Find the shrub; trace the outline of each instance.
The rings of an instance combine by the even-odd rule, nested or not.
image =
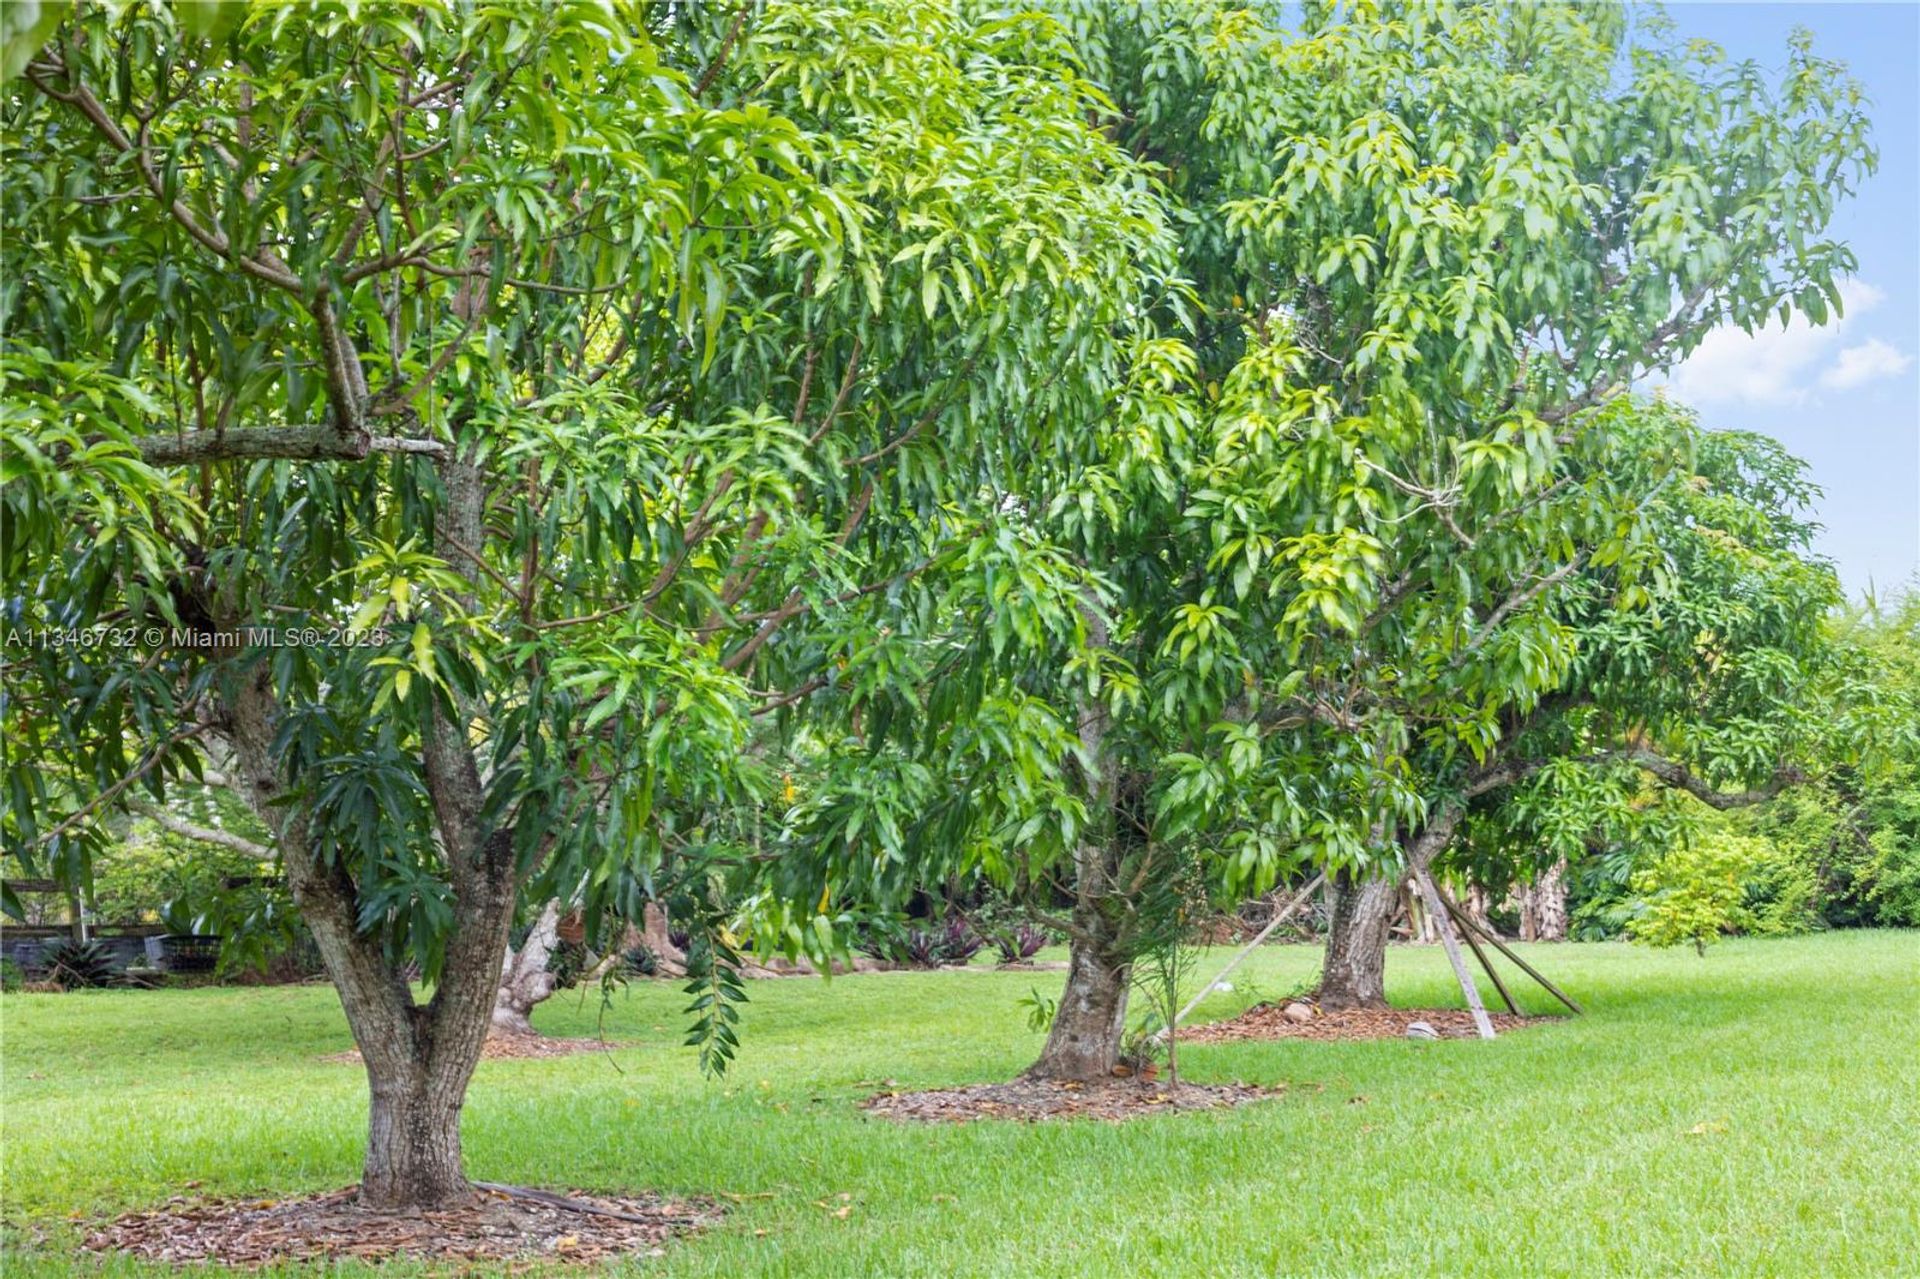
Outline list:
[[[855,949],[886,962],[925,968],[965,964],[985,946],[985,939],[977,935],[964,919],[956,916],[938,925],[904,928],[891,923],[877,921],[867,926]]]
[[[1769,849],[1765,841],[1710,828],[1680,842],[1649,867],[1635,873],[1630,886],[1638,901],[1625,926],[1629,937],[1660,948],[1690,941],[1699,952],[1722,933],[1740,931],[1752,925],[1752,915],[1744,906],[1743,878],[1766,859]]]
[[[1010,965],[1030,959],[1051,941],[1046,933],[1028,924],[1021,924],[1017,928],[1000,930],[993,935],[993,941],[999,953],[1001,965]]]
[[[986,945],[985,940],[976,934],[964,919],[956,916],[948,920],[941,931],[936,951],[938,962],[944,964],[965,965]]]
[[[42,961],[46,967],[47,978],[65,989],[100,988],[117,984],[118,978],[113,968],[111,951],[97,941],[77,942],[70,939],[56,939],[42,950]]]

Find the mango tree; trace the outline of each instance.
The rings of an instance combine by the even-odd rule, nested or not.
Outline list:
[[[1132,680],[1161,711],[1134,764],[1146,808],[1115,817],[1143,839],[1206,837],[1228,881],[1258,888],[1301,859],[1335,871],[1341,886],[1324,994],[1330,1002],[1377,997],[1373,939],[1384,940],[1390,876],[1447,845],[1463,804],[1520,768],[1503,747],[1573,675],[1583,630],[1652,607],[1672,575],[1650,498],[1689,474],[1686,442],[1626,427],[1608,401],[1684,356],[1711,328],[1800,313],[1827,319],[1852,256],[1820,235],[1837,202],[1872,164],[1858,87],[1797,37],[1780,84],[1649,21],[1629,39],[1623,14],[1603,7],[1141,6],[1070,7],[1066,19],[1119,109],[1110,128],[1123,146],[1162,169],[1186,230],[1182,268],[1199,293],[1191,371],[1165,359],[1153,432],[1116,431],[1110,461],[1069,479],[1055,502],[1070,546],[1100,520],[1126,540],[1091,557],[1125,585],[1114,634],[1134,640]],[[1072,977],[1056,1029],[1099,1046],[1076,1057],[1073,1074],[1109,1063],[1119,1020],[1106,1000],[1075,1000]],[[1122,986],[1096,938],[1074,956],[1108,992]],[[1703,756],[1664,761],[1688,778],[1732,776]],[[1590,602],[1576,620],[1562,613],[1574,589]]]
[[[730,13],[587,2],[536,8],[457,2],[402,9],[329,4],[221,9],[79,5],[5,88],[5,477],[7,854],[83,883],[116,811],[203,772],[208,747],[231,755],[235,787],[261,817],[365,1059],[372,1097],[362,1201],[380,1207],[441,1204],[466,1194],[458,1116],[490,1020],[512,924],[554,898],[632,920],[668,881],[761,867],[738,830],[776,784],[755,754],[759,725],[801,712],[862,654],[882,650],[889,594],[968,541],[978,512],[998,509],[991,481],[1074,423],[1068,411],[1027,413],[1041,387],[1070,407],[1103,372],[1070,357],[1114,323],[1152,211],[1135,167],[1086,123],[1098,105],[1049,27],[873,5],[835,32],[801,3]],[[766,901],[770,944],[825,950],[822,884]],[[718,1062],[734,1041],[723,949],[708,949],[696,1034]]]

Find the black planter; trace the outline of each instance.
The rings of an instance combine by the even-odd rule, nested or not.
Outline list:
[[[180,973],[209,972],[216,967],[221,949],[221,937],[214,935],[168,934],[159,939],[160,962],[167,971]]]

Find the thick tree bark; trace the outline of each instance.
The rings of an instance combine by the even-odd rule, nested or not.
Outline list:
[[[556,981],[550,970],[550,959],[558,939],[560,908],[559,900],[549,900],[531,927],[525,940],[517,950],[510,947],[506,954],[491,1020],[491,1033],[495,1035],[533,1035],[537,1033],[530,1024],[531,1009],[552,995]]]
[[[1328,929],[1318,1001],[1325,1008],[1372,1008],[1385,1006],[1384,969],[1388,930],[1398,905],[1398,886],[1390,879],[1375,877],[1357,880],[1344,870],[1335,879],[1335,903]]]
[[[1039,1059],[1026,1071],[1029,1078],[1088,1080],[1109,1077],[1117,1064],[1123,1035],[1130,975],[1126,967],[1113,965],[1102,957],[1099,946],[1075,938],[1071,946],[1068,976],[1046,1044]]]
[[[510,834],[482,827],[483,788],[463,717],[450,717],[436,705],[422,731],[421,762],[452,895],[453,918],[435,991],[427,1004],[416,1003],[403,970],[390,959],[380,939],[361,931],[355,883],[346,864],[317,855],[310,843],[306,806],[283,801],[286,783],[274,742],[281,711],[266,662],[228,675],[220,690],[236,757],[239,791],[274,835],[292,894],[323,958],[364,1063],[370,1087],[369,1132],[360,1203],[377,1210],[419,1209],[462,1202],[472,1193],[462,1168],[458,1117],[484,1045],[501,978],[518,889]],[[447,500],[441,532],[478,543],[482,494],[477,470],[463,461],[443,466]]]
[[[1568,920],[1566,897],[1566,862],[1563,858],[1518,891],[1522,941],[1565,941],[1567,936]]]
[[[360,1203],[379,1209],[430,1208],[459,1202],[473,1193],[465,1174],[460,1135],[460,1120],[467,1077],[459,1071],[404,1070],[395,1075],[374,1068],[369,1057],[370,1090],[368,1146],[360,1189]]]

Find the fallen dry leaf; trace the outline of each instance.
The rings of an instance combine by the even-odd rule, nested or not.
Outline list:
[[[338,1259],[491,1262],[493,1272],[522,1273],[531,1261],[551,1263],[560,1255],[573,1266],[634,1255],[660,1255],[657,1245],[671,1236],[702,1228],[718,1220],[718,1209],[709,1201],[574,1193],[571,1207],[540,1197],[489,1189],[461,1207],[405,1215],[366,1211],[358,1205],[355,1186],[328,1194],[268,1201],[205,1200],[176,1196],[155,1210],[125,1215],[90,1232],[81,1245],[92,1252],[117,1252],[170,1265],[207,1262],[246,1267]]]

